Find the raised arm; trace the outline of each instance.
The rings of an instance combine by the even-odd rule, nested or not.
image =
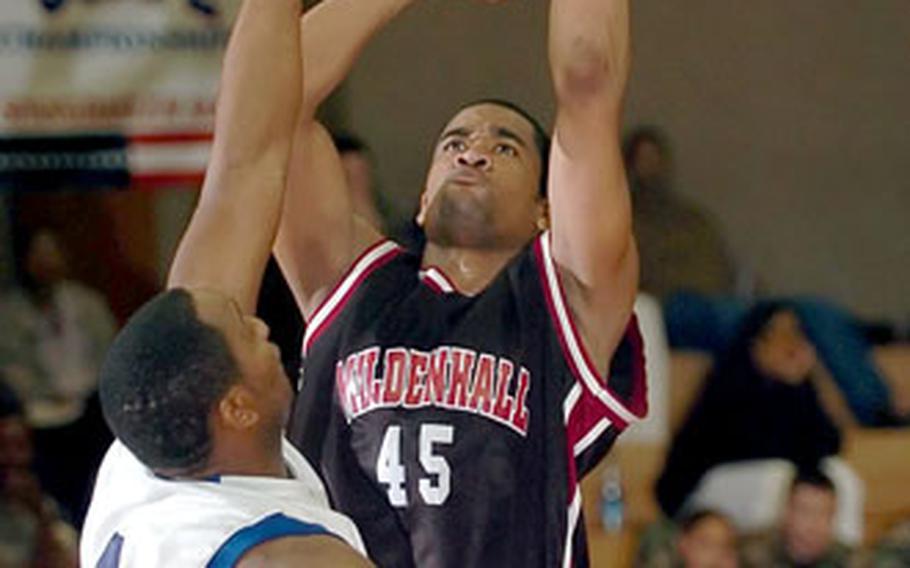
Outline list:
[[[314,117],[318,108],[347,75],[360,52],[375,33],[415,0],[325,0],[307,12],[302,19],[304,49],[303,64],[306,69],[303,107],[300,115],[289,172],[289,185],[275,253],[304,315],[308,316],[361,251],[370,244],[381,238],[378,229],[355,217],[340,160],[330,137]]]
[[[605,368],[631,314],[638,278],[638,259],[631,226],[631,207],[619,143],[622,102],[629,69],[629,0],[551,0],[549,49],[551,68],[557,100],[557,112],[549,184],[553,254],[562,276],[568,300],[587,348],[602,372]]]
[[[246,313],[254,310],[260,283],[279,222],[295,120],[300,106],[302,75],[299,17],[301,13],[301,0],[246,0],[241,8],[225,56],[217,108],[212,152],[199,202],[179,247],[168,278],[168,287],[216,288],[223,291],[235,299]]]

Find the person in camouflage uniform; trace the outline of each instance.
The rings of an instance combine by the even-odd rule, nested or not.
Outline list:
[[[646,568],[736,568],[740,565],[737,550],[738,535],[735,528],[725,516],[717,512],[709,510],[699,510],[686,515],[678,526],[669,520],[661,520],[653,524],[642,536],[641,543],[635,563],[635,567]]]
[[[873,553],[872,564],[873,568],[904,568],[910,566],[910,519],[907,519],[889,532],[887,536],[880,542]]]
[[[772,533],[752,539],[743,547],[743,563],[746,568],[845,568],[853,565],[854,555],[852,550],[836,540],[833,527],[836,510],[836,496],[833,482],[822,473],[814,471],[799,473],[793,482],[783,515],[780,529]]]

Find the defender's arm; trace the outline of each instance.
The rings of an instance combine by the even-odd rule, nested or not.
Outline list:
[[[279,221],[295,119],[300,105],[302,74],[299,18],[301,11],[301,0],[246,0],[241,9],[225,56],[218,103],[212,152],[199,202],[179,247],[168,278],[168,287],[202,287],[222,290],[235,299],[245,312],[252,313],[265,267]]]

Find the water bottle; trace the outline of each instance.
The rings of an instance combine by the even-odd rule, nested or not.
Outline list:
[[[624,504],[620,470],[618,465],[612,463],[604,470],[601,490],[600,509],[601,522],[605,531],[609,533],[617,533],[622,530],[624,519]]]

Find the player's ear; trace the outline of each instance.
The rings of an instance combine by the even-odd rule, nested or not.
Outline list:
[[[538,201],[537,209],[538,207],[536,224],[539,231],[545,231],[549,229],[550,225],[550,213],[548,200],[545,198],[541,198]]]
[[[420,201],[420,205],[417,213],[415,218],[416,224],[423,229],[426,218],[426,211],[429,204],[429,200],[428,193],[426,189],[424,189],[421,194]]]
[[[234,384],[218,403],[218,415],[222,423],[229,428],[239,430],[249,429],[259,422],[260,414],[255,403],[254,395],[247,387],[241,384]]]

